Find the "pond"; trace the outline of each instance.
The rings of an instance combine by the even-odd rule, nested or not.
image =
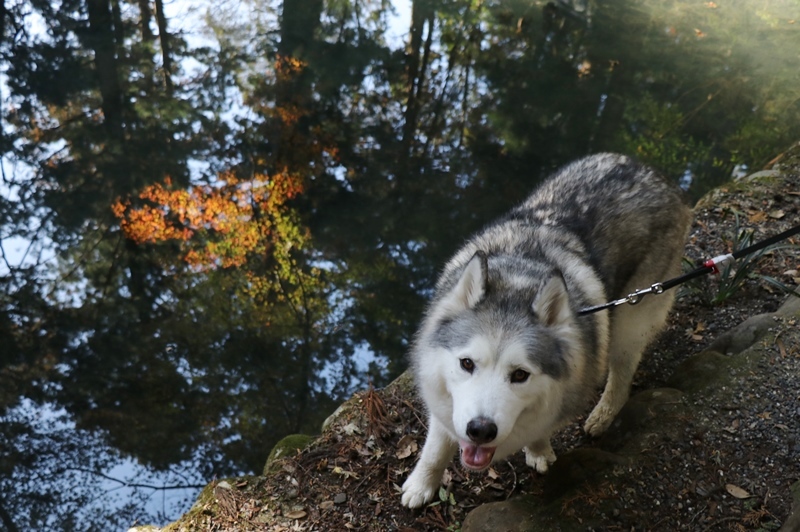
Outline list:
[[[588,152],[619,151],[642,159],[682,185],[693,200],[735,175],[760,170],[800,139],[800,3],[788,0],[415,1],[398,3],[303,0],[197,3],[165,16],[146,2],[76,0],[66,3],[19,2],[8,9],[2,42],[3,146],[0,352],[0,521],[5,530],[111,530],[139,523],[165,524],[187,510],[200,486],[222,476],[259,472],[274,442],[292,432],[316,433],[325,417],[355,390],[384,385],[405,370],[405,353],[439,268],[465,237],[522,199],[549,171]]]

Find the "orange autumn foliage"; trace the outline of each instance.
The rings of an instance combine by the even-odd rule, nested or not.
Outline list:
[[[249,291],[255,294],[270,294],[280,300],[291,300],[296,307],[304,306],[302,290],[294,289],[302,285],[307,290],[319,283],[317,268],[305,263],[297,252],[307,248],[310,235],[288,202],[304,192],[304,185],[315,170],[338,157],[335,143],[320,124],[299,127],[300,119],[309,115],[308,102],[298,96],[293,83],[307,67],[306,63],[293,57],[278,55],[274,67],[274,80],[281,96],[276,99],[265,85],[263,95],[256,90],[248,104],[267,119],[265,123],[280,131],[273,156],[258,155],[251,161],[257,169],[276,168],[281,170],[268,173],[262,170],[246,180],[230,172],[221,173],[214,184],[177,188],[168,180],[148,186],[135,198],[117,201],[112,208],[126,237],[139,244],[151,244],[169,241],[180,243],[180,258],[194,271],[205,271],[217,268],[242,267]]]
[[[294,57],[280,54],[276,54],[275,67],[276,76],[280,79],[286,80],[297,77],[308,64],[301,59]]]
[[[118,200],[112,207],[126,237],[140,244],[176,240],[182,242],[183,258],[189,265],[201,269],[241,266],[254,254],[263,256],[278,247],[279,252],[305,243],[308,235],[299,225],[292,210],[285,203],[303,192],[302,179],[285,171],[273,176],[258,175],[249,180],[240,180],[231,173],[220,174],[218,183],[211,185],[198,185],[185,189],[174,189],[170,180],[166,179],[163,185],[158,183],[149,186],[138,195],[139,205],[133,206],[129,200]]]

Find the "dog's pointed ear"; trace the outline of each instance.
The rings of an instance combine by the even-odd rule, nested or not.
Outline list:
[[[466,266],[460,278],[451,294],[454,299],[452,303],[460,309],[474,308],[483,297],[488,289],[488,259],[486,253],[478,250]]]
[[[569,304],[569,297],[563,277],[559,274],[552,277],[546,282],[542,286],[534,299],[532,306],[532,310],[535,316],[546,326],[555,326],[565,324],[571,319],[571,312]]]

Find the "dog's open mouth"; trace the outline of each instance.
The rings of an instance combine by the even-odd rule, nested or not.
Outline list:
[[[481,447],[468,442],[460,442],[461,458],[462,464],[467,468],[473,470],[482,470],[487,468],[491,463],[496,447]]]

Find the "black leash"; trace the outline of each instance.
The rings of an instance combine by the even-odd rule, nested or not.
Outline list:
[[[656,283],[645,289],[638,290],[621,299],[614,300],[604,304],[584,308],[578,311],[578,315],[585,315],[625,304],[635,305],[647,294],[660,294],[667,290],[693,279],[709,273],[719,273],[719,267],[739,258],[758,251],[775,244],[796,234],[800,233],[800,225],[792,228],[757,243],[737,251],[731,254],[721,255],[703,262],[702,266],[690,272],[675,278],[660,283]]]

